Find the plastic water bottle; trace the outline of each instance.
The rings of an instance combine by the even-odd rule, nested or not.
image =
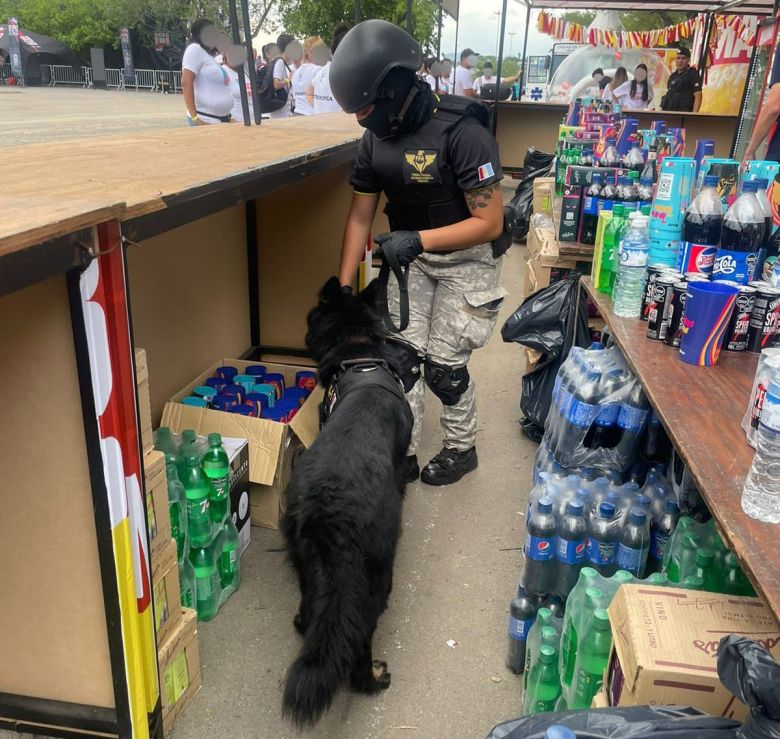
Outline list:
[[[188,543],[187,520],[187,501],[186,492],[178,476],[174,454],[166,455],[166,468],[169,512],[172,538],[176,541],[177,556],[179,563],[186,556]]]
[[[202,460],[202,468],[212,485],[213,493],[210,497],[211,518],[216,524],[220,524],[229,513],[230,505],[229,489],[230,479],[230,468],[227,454],[222,445],[221,434],[212,432],[208,437],[209,447]]]
[[[199,620],[208,621],[216,615],[219,605],[220,586],[218,569],[209,546],[193,546],[190,552],[190,560],[193,565],[195,576],[196,608]]]
[[[183,481],[187,502],[187,520],[189,539],[192,547],[203,547],[211,541],[213,533],[213,526],[210,514],[210,498],[213,494],[212,486],[200,467],[200,457],[196,452],[186,455],[186,469]]]
[[[780,446],[780,384],[771,380],[766,393],[756,436],[756,450],[751,468],[748,474],[744,485],[741,502],[743,511],[753,518],[770,523],[780,523]]]
[[[639,319],[645,287],[647,257],[649,245],[648,227],[649,219],[642,215],[636,215],[633,220],[630,230],[620,247],[620,263],[617,281],[614,292],[614,310],[617,316]]]
[[[558,527],[558,533],[556,537],[555,554],[557,562],[557,583],[556,592],[563,598],[567,597],[578,581],[580,571],[584,562],[587,536],[587,527],[584,515],[583,504],[578,500],[572,500],[567,504],[566,513],[562,518]]]
[[[727,280],[745,284],[754,279],[755,269],[765,232],[764,214],[756,196],[757,186],[756,181],[746,181],[743,185],[743,192],[734,202],[728,210],[724,219],[720,246],[717,252],[712,275],[712,280]]]
[[[649,523],[646,512],[638,507],[630,511],[628,523],[618,544],[616,559],[618,567],[631,573],[639,579],[643,579],[650,545],[650,536]]]
[[[229,596],[239,588],[240,580],[239,539],[237,528],[230,515],[227,515],[219,536],[220,541],[218,549],[219,553],[217,564],[220,580],[220,585],[222,590],[220,603],[224,602]]]
[[[508,648],[506,662],[507,667],[515,674],[522,674],[525,669],[526,657],[526,644],[530,630],[536,618],[537,610],[537,600],[525,592],[524,588],[520,587],[515,598],[510,602],[510,612],[508,628]]]
[[[529,521],[524,550],[526,560],[523,576],[523,585],[527,593],[534,595],[548,595],[554,592],[556,577],[555,544],[556,528],[555,519],[552,513],[553,503],[552,498],[546,497],[539,501],[536,512]]]

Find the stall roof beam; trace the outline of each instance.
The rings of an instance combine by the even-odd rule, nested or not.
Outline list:
[[[774,8],[774,0],[680,0],[676,2],[669,0],[649,0],[641,4],[641,10],[646,11],[720,12],[736,14],[772,15]],[[592,11],[605,10],[637,10],[636,0],[527,0],[530,6],[535,9],[588,10]]]

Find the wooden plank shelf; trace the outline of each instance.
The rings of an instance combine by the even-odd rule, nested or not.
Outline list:
[[[698,367],[680,361],[678,351],[646,337],[647,324],[637,319],[626,319],[615,316],[611,299],[595,290],[590,278],[582,278],[582,286],[593,299],[633,372],[638,378],[676,448],[680,453],[729,546],[734,552],[756,588],[780,621],[780,571],[777,554],[777,539],[780,535],[780,526],[757,521],[743,513],[740,502],[744,481],[753,460],[754,451],[747,441],[740,424],[749,400],[758,359],[756,354],[722,352],[717,365],[710,367]]]

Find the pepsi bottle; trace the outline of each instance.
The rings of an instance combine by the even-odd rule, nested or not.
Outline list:
[[[720,245],[717,251],[712,276],[713,280],[735,281],[740,284],[746,284],[754,279],[755,271],[764,237],[765,228],[764,215],[756,195],[757,187],[756,181],[746,181],[743,185],[743,191],[728,210],[724,219]]]
[[[586,560],[587,564],[605,577],[611,577],[617,569],[616,562],[616,549],[618,533],[615,521],[616,508],[614,504],[605,501],[599,505],[595,515],[591,517],[588,529],[588,538],[586,548]]]
[[[622,403],[618,416],[617,424],[621,435],[616,447],[619,457],[625,464],[633,458],[646,421],[649,409],[649,404],[646,396],[640,384],[637,381]]]
[[[687,208],[683,224],[683,241],[717,247],[720,242],[723,225],[723,204],[717,189],[719,177],[708,175],[704,177],[702,189]]]
[[[619,166],[620,162],[620,157],[615,145],[615,138],[607,139],[607,146],[604,152],[601,156],[598,162],[599,166],[614,168]]]
[[[589,366],[585,372],[584,382],[575,387],[572,394],[573,400],[568,410],[566,417],[563,436],[558,446],[559,457],[564,464],[569,464],[569,455],[582,446],[589,430],[599,413],[600,409],[599,401],[600,399],[599,388],[601,377],[601,370]]]
[[[580,571],[584,563],[587,535],[587,527],[585,519],[583,503],[579,500],[575,499],[568,502],[565,514],[561,519],[556,537],[555,554],[557,562],[557,586],[556,591],[561,598],[566,598],[578,581]]]
[[[763,264],[767,257],[774,226],[773,213],[772,205],[770,204],[767,193],[768,182],[765,178],[756,180],[757,185],[756,196],[764,215],[765,230],[754,275],[754,280],[762,280]]]
[[[555,519],[552,513],[553,501],[550,497],[544,497],[538,503],[536,512],[532,515],[528,524],[524,552],[526,560],[523,576],[523,586],[527,594],[544,596],[554,593],[556,581],[555,539],[556,535],[556,526]]]
[[[617,398],[623,379],[621,370],[615,369],[607,372],[602,378],[601,382],[599,411],[585,438],[584,446],[591,449],[600,448],[612,448],[618,440],[617,429],[617,422],[621,405]]]
[[[650,536],[649,523],[646,511],[640,508],[633,508],[629,515],[629,519],[617,548],[616,560],[618,568],[631,573],[637,578],[642,579],[646,567],[650,544]]]
[[[648,562],[648,572],[660,572],[673,534],[676,529],[679,518],[679,508],[677,503],[673,498],[665,499],[665,505],[663,513],[654,522],[651,533],[651,538]]]
[[[598,210],[612,210],[613,206],[617,199],[617,188],[615,183],[609,175],[604,174],[605,183],[599,195],[598,206]]]
[[[508,629],[508,649],[506,661],[507,667],[515,674],[522,674],[525,668],[526,644],[528,634],[536,618],[538,606],[536,599],[528,595],[522,587],[520,587],[515,598],[511,602]]]
[[[655,411],[651,408],[649,413],[647,426],[644,440],[641,451],[641,455],[644,460],[650,463],[662,462],[670,458],[671,450],[671,443]]]
[[[592,182],[586,191],[583,200],[581,216],[581,230],[580,239],[581,243],[592,245],[595,244],[596,230],[598,222],[598,216],[599,212],[598,203],[602,188],[602,178],[600,174],[594,174]]]

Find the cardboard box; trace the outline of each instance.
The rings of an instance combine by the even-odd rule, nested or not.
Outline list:
[[[158,647],[178,625],[181,615],[181,599],[176,545],[174,540],[169,538],[166,546],[153,564],[152,575],[152,586],[154,609],[155,625],[157,636]]]
[[[319,433],[319,407],[324,393],[319,386],[307,400],[295,417],[288,425],[264,419],[247,417],[224,412],[182,405],[179,401],[190,393],[191,388],[204,383],[205,379],[213,375],[217,367],[226,364],[235,366],[242,370],[254,362],[223,358],[214,364],[165,404],[161,424],[179,432],[190,427],[203,436],[217,431],[225,438],[244,438],[248,439],[249,459],[249,482],[265,488],[270,511],[275,502],[277,513],[272,527],[278,527],[279,512],[283,507],[282,492],[286,483],[282,478],[292,459],[287,457],[287,451],[294,448],[291,439],[296,437],[304,448],[310,446]],[[287,383],[293,385],[296,371],[303,369],[312,370],[310,366],[285,365],[263,362],[269,371],[283,373]],[[269,515],[259,525],[270,525],[273,517]]]
[[[182,607],[177,627],[158,648],[158,661],[161,689],[163,726],[166,736],[175,720],[179,716],[201,687],[201,679],[196,611]]]
[[[765,644],[776,660],[780,659],[780,626],[762,600],[672,588],[658,588],[638,584],[622,586],[608,609],[613,637],[613,647],[605,682],[610,705],[690,705],[715,715],[744,720],[748,710],[719,682],[716,665],[716,654],[719,641],[726,634],[740,634]]]
[[[602,708],[608,708],[609,706],[608,698],[604,690],[600,690],[594,697],[591,704],[591,708],[595,709]]]
[[[527,248],[530,257],[534,259],[537,264],[543,264],[546,266],[556,266],[559,259],[559,251],[557,238],[553,227],[537,227],[531,224],[527,238]]]
[[[150,546],[150,554],[153,570],[155,566],[155,560],[161,556],[162,549],[166,548],[172,537],[168,500],[167,478],[164,453],[153,450],[144,455],[144,467],[146,498],[147,522]]]
[[[230,481],[229,486],[231,515],[238,530],[239,542],[239,551],[242,555],[251,541],[250,505],[249,460],[249,447],[246,439],[223,438],[223,445],[228,455],[230,467]]]
[[[135,353],[136,375],[136,383],[138,400],[140,429],[142,448],[143,453],[145,454],[153,449],[153,442],[150,399],[148,370],[145,350],[140,348],[136,348]]]
[[[304,448],[301,442],[296,437],[291,435],[287,438],[283,452],[280,456],[278,469],[272,485],[260,485],[253,482],[250,486],[250,505],[251,523],[256,526],[278,530],[280,521],[286,507],[285,490],[290,478],[295,461]]]
[[[533,180],[533,196],[532,207],[533,213],[540,213],[552,215],[555,187],[555,177],[539,177]]]

